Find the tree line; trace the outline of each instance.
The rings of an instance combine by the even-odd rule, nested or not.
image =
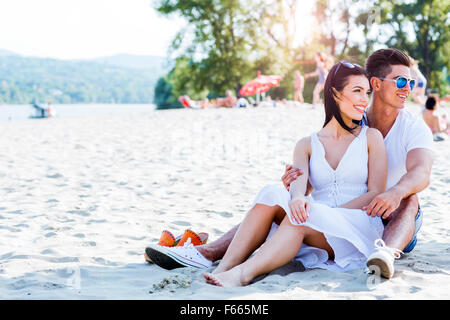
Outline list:
[[[402,50],[420,62],[419,67],[427,79],[431,90],[441,95],[450,93],[448,71],[450,67],[450,15],[450,2],[446,0],[315,0],[313,13],[316,23],[301,31],[312,35],[312,39],[301,45],[295,45],[296,29],[296,14],[303,2],[294,0],[161,0],[153,2],[160,15],[169,17],[175,15],[183,17],[188,23],[188,27],[180,31],[173,40],[169,54],[175,59],[175,66],[164,76],[159,79],[155,88],[155,102],[159,108],[181,107],[175,98],[186,93],[194,99],[214,98],[233,88],[237,92],[247,82],[255,77],[257,73],[282,75],[281,85],[268,91],[272,97],[293,99],[294,70],[306,73],[314,69],[313,57],[316,52],[321,51],[333,56],[336,60],[347,59],[362,65],[371,52],[382,47],[394,47]],[[315,79],[307,79],[305,86],[305,100],[310,101]],[[297,61],[312,61],[300,65]]]

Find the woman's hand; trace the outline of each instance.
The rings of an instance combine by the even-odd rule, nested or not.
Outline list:
[[[290,164],[287,164],[285,170],[285,172],[281,178],[283,184],[287,190],[288,192],[290,189],[290,184],[300,176],[304,173],[302,169],[298,168],[292,168],[294,167]]]
[[[290,209],[291,213],[291,218],[298,223],[305,223],[308,217],[309,208],[309,204],[307,200],[304,196],[302,196],[291,200],[289,204]]]

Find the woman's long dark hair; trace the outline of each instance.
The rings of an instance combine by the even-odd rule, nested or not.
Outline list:
[[[325,121],[323,127],[334,117],[343,128],[349,132],[353,134],[353,130],[357,128],[357,125],[352,128],[346,125],[341,116],[339,106],[336,100],[337,98],[336,94],[333,88],[338,92],[342,92],[343,88],[347,85],[349,76],[356,76],[361,75],[368,77],[365,69],[358,65],[354,64],[354,68],[350,68],[341,62],[339,62],[333,66],[329,72],[325,82],[324,89]],[[353,124],[359,125],[361,121],[353,120]]]

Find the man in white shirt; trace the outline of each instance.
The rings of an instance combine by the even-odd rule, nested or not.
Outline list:
[[[366,67],[373,93],[372,105],[367,109],[363,122],[370,127],[378,129],[383,135],[388,156],[388,178],[386,192],[379,195],[365,208],[370,216],[381,216],[385,225],[382,241],[377,242],[379,247],[368,259],[367,264],[369,268],[378,267],[381,275],[387,278],[391,278],[394,272],[394,257],[398,258],[402,252],[410,252],[414,247],[417,241],[416,235],[421,226],[422,218],[422,213],[419,206],[417,194],[428,186],[433,162],[432,148],[433,136],[421,117],[413,115],[404,109],[406,100],[415,86],[411,84],[410,61],[408,56],[399,50],[393,49],[382,49],[374,52],[366,61]]]
[[[378,195],[365,209],[370,216],[381,216],[385,225],[383,239],[377,240],[375,252],[368,258],[367,265],[371,270],[379,271],[381,276],[390,279],[394,272],[394,259],[400,257],[400,253],[409,252],[414,248],[417,241],[416,235],[421,226],[422,216],[419,206],[417,193],[428,187],[433,159],[431,148],[433,141],[431,133],[421,117],[415,117],[404,109],[406,100],[410,94],[414,84],[411,78],[409,57],[401,51],[396,49],[382,49],[374,52],[367,60],[366,67],[373,92],[372,102],[363,120],[363,124],[379,130],[383,135],[388,156],[388,179],[386,192]],[[208,268],[215,261],[223,257],[239,226],[237,225],[217,240],[211,243],[194,247],[173,249],[169,248],[147,248],[146,253],[156,255],[157,264],[163,268],[170,269],[186,266],[191,266],[199,268]],[[282,178],[284,185],[289,189],[289,184],[302,174],[301,170],[288,166]]]

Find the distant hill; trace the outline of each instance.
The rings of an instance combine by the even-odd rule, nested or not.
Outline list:
[[[154,87],[159,77],[167,73],[170,67],[165,58],[152,56],[137,56],[124,54],[87,60],[63,60],[47,58],[24,57],[7,50],[0,50],[0,103],[15,104],[26,104],[35,102],[72,103],[153,103]]]
[[[0,49],[0,56],[4,56],[17,55],[17,54],[13,52],[8,50]]]
[[[131,54],[120,54],[112,56],[96,58],[92,61],[116,66],[121,67],[139,69],[148,69],[156,71],[162,71],[164,74],[169,66],[169,63],[167,59],[163,57],[155,56],[129,55]]]

